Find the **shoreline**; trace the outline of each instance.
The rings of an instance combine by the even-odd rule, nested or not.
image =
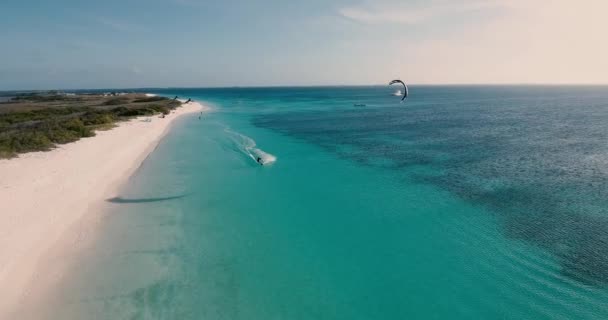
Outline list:
[[[44,294],[61,281],[65,268],[69,266],[68,256],[94,238],[96,220],[100,220],[107,199],[117,196],[119,191],[168,132],[175,120],[184,115],[209,111],[208,107],[193,101],[174,110],[164,118],[157,116],[135,118],[107,131],[97,131],[94,137],[81,139],[46,152],[35,152],[22,154],[17,158],[0,160],[0,202],[3,207],[3,213],[0,217],[0,285],[4,293],[0,305],[0,318],[16,316],[19,312],[32,307],[31,302],[46,298]]]

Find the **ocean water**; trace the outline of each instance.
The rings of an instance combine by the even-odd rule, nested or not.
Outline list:
[[[608,87],[476,86],[413,86],[406,104],[393,95],[394,87],[364,87],[184,89],[155,90],[161,94],[196,99],[213,106],[213,113],[183,117],[144,163],[117,199],[108,199],[108,213],[100,229],[100,239],[75,265],[50,314],[55,319],[468,319],[607,319],[608,311]]]

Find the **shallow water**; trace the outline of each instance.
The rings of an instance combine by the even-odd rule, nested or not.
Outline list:
[[[55,310],[56,319],[252,319],[545,318],[549,319],[604,318],[608,317],[608,223],[606,205],[608,186],[608,87],[503,87],[431,86],[411,88],[409,100],[403,105],[392,95],[394,88],[378,87],[175,89],[156,92],[202,100],[215,107],[213,113],[183,118],[149,157],[120,196],[107,202],[111,209],[97,244],[77,265]],[[269,160],[263,167],[256,162],[257,156]]]

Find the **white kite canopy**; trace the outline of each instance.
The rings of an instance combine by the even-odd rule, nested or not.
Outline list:
[[[407,99],[408,93],[408,88],[404,82],[400,80],[393,80],[388,84],[391,85],[399,83],[404,86],[403,96],[401,100],[402,102],[406,97]]]

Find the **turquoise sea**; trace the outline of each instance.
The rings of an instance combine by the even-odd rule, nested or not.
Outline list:
[[[117,199],[108,200],[109,213],[102,223],[99,241],[77,262],[50,315],[52,319],[240,319],[248,320],[307,319],[608,319],[608,87],[563,86],[412,86],[406,104],[393,95],[394,86],[361,87],[158,89],[149,92],[198,100],[212,106],[213,112],[181,118],[136,173]],[[258,156],[269,163],[261,167],[255,160]]]

